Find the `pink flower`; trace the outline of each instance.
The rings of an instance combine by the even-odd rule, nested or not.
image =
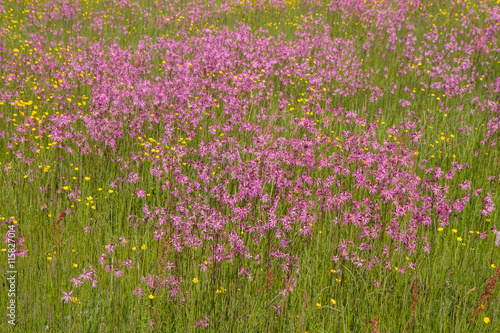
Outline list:
[[[72,295],[73,291],[68,292],[70,293],[62,292],[64,296],[61,298],[64,302],[65,303],[69,303],[67,302],[72,301]]]
[[[147,193],[146,192],[144,189],[138,189],[136,193],[137,197],[141,198],[145,197]]]
[[[92,275],[91,277],[92,271],[88,271],[85,269],[83,269],[83,274],[82,274],[77,278],[79,279],[83,279],[83,281],[90,280],[92,280]]]
[[[80,280],[75,278],[71,278],[70,282],[73,283],[74,287],[78,287],[80,285],[84,283]]]
[[[144,293],[141,288],[137,287],[133,292],[133,294],[139,297],[140,298],[142,297]]]

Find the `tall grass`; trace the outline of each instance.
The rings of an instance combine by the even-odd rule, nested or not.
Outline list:
[[[2,332],[194,332],[497,332],[500,328],[497,277],[500,265],[495,239],[497,219],[498,154],[500,71],[498,35],[500,6],[495,2],[313,1],[94,1],[5,1],[0,4],[0,138],[1,230],[5,235],[0,276],[4,287],[9,287],[8,241],[16,242],[16,326],[9,324],[7,288],[1,290]]]

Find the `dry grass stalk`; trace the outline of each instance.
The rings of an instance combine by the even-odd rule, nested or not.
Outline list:
[[[56,235],[62,228],[64,226],[60,225],[60,223],[62,220],[65,214],[65,211],[64,211],[62,212],[61,212],[57,220],[57,221],[54,222],[52,226],[53,228],[53,237],[55,242],[57,243],[56,248],[56,250],[63,240],[64,237],[62,236],[60,240],[58,241],[57,242]]]
[[[160,279],[164,279],[167,276],[165,268],[167,264],[168,255],[170,251],[170,244],[168,240],[170,235],[170,228],[171,227],[167,228],[167,237],[163,237],[162,240],[162,246],[158,248],[159,255],[158,266],[158,270]]]
[[[272,268],[268,271],[267,276],[267,285],[260,288],[257,293],[259,293],[264,289],[266,289],[270,290],[272,286],[272,282],[273,282],[275,278],[272,272]]]
[[[369,321],[365,321],[365,325],[372,324],[372,328],[371,333],[378,333],[378,315],[376,315],[373,319]]]
[[[300,323],[301,331],[303,330],[304,318],[307,302],[307,293],[308,292],[304,291],[303,302],[302,309],[300,317]]]
[[[476,315],[485,310],[487,306],[491,303],[492,299],[492,294],[497,281],[498,276],[500,272],[500,266],[499,266],[496,271],[494,275],[490,278],[488,283],[480,298],[478,302],[478,308],[473,314],[468,323],[470,323],[474,317]]]
[[[416,307],[418,300],[418,295],[419,297],[417,282],[415,278],[413,285],[413,290],[412,299],[411,310],[412,314],[410,324],[411,326],[414,322],[415,318]]]

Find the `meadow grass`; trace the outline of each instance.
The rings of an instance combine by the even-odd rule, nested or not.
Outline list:
[[[498,247],[494,247],[497,220],[498,153],[500,73],[499,45],[500,7],[497,1],[218,1],[3,1],[0,5],[0,182],[1,186],[0,219],[5,239],[0,258],[2,332],[27,332],[496,332],[500,330],[500,308],[496,278],[500,264]],[[9,244],[16,244],[14,297],[9,296]],[[10,324],[7,307],[15,299],[15,326]]]

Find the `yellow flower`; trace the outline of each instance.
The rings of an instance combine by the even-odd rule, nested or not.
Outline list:
[[[113,190],[109,189],[111,190],[108,190],[108,193],[111,193],[109,194],[113,193]]]
[[[491,268],[496,268],[495,264],[491,264]]]
[[[90,179],[90,177],[85,177],[85,179],[84,177],[85,181],[89,181]]]
[[[457,237],[457,241],[461,242],[462,240],[462,238],[461,237]]]
[[[64,186],[63,188],[64,190],[68,190],[70,188],[68,186]]]
[[[132,247],[132,250],[135,251],[136,251],[136,247]]]
[[[333,305],[337,304],[335,303],[337,302],[333,299],[330,299],[330,303]]]
[[[198,278],[194,278],[193,281],[194,283],[198,283],[199,282]]]
[[[414,152],[414,155],[419,155],[419,152]]]
[[[444,228],[440,227],[436,230],[441,231],[443,231],[443,229]]]
[[[484,317],[484,321],[485,323],[489,323],[490,321],[489,317]]]
[[[74,303],[78,302],[78,298],[77,297],[73,297],[72,300]]]
[[[321,304],[319,303],[316,304],[317,307],[321,307]]]
[[[142,250],[146,250],[147,248],[147,247],[144,243],[141,248]]]
[[[454,233],[457,233],[457,229],[452,229],[453,234]]]
[[[52,260],[52,257],[47,257],[47,258],[49,261]]]
[[[336,282],[340,283],[341,281],[341,279],[336,279]]]
[[[150,294],[148,297],[151,299],[154,299],[154,295]]]
[[[75,263],[74,262],[73,267],[77,268],[78,266],[79,265]]]

